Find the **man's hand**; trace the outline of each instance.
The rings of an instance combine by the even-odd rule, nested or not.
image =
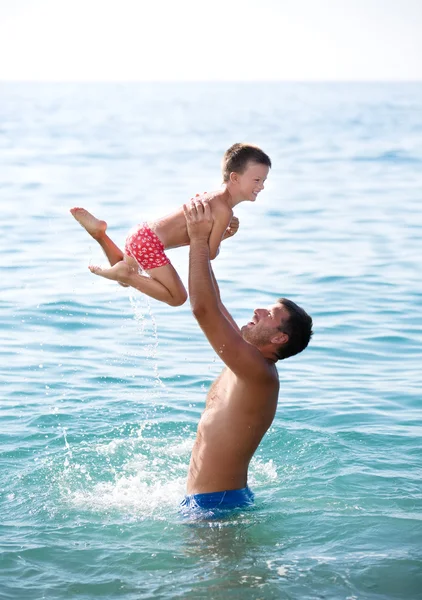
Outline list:
[[[202,239],[208,242],[209,236],[213,226],[213,221],[211,209],[208,201],[195,198],[189,203],[183,205],[189,239]]]
[[[229,224],[223,236],[222,240],[224,240],[236,234],[239,228],[239,219],[234,215],[233,215]]]

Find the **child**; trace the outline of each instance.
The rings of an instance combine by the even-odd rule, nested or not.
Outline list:
[[[187,298],[187,292],[179,276],[167,257],[163,250],[189,245],[189,240],[183,207],[173,213],[155,221],[138,225],[128,233],[124,254],[106,234],[107,225],[105,221],[99,220],[84,209],[75,207],[70,210],[73,216],[100,245],[112,267],[105,269],[94,266],[88,267],[93,273],[118,282],[124,286],[130,286],[156,299],[173,306],[183,305]],[[271,166],[270,158],[258,147],[237,142],[225,152],[222,165],[223,179],[223,186],[221,190],[203,195],[200,199],[208,201],[212,211],[213,225],[209,239],[210,256],[212,260],[217,256],[221,241],[235,234],[238,228],[238,220],[233,215],[233,207],[243,201],[255,201],[258,193],[264,189],[264,184]],[[141,273],[139,267],[147,274]]]

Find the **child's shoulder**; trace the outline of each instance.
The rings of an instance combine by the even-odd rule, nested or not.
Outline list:
[[[205,194],[205,198],[209,203],[213,211],[217,211],[222,214],[226,214],[231,215],[233,211],[232,210],[227,203],[227,201],[223,192],[218,191],[213,193]]]

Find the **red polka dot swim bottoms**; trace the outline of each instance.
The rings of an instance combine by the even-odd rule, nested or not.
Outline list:
[[[164,251],[164,246],[155,233],[145,223],[137,226],[129,232],[125,245],[125,253],[135,259],[143,270],[148,270],[170,264],[170,261],[167,257]]]

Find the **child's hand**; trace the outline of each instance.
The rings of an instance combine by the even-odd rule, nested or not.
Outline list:
[[[183,205],[184,212],[186,220],[187,231],[190,239],[203,239],[208,242],[209,235],[213,226],[213,221],[211,209],[208,201],[195,198],[189,203]]]
[[[222,240],[224,240],[236,234],[239,228],[239,219],[234,215],[233,215],[229,224],[223,236]]]

